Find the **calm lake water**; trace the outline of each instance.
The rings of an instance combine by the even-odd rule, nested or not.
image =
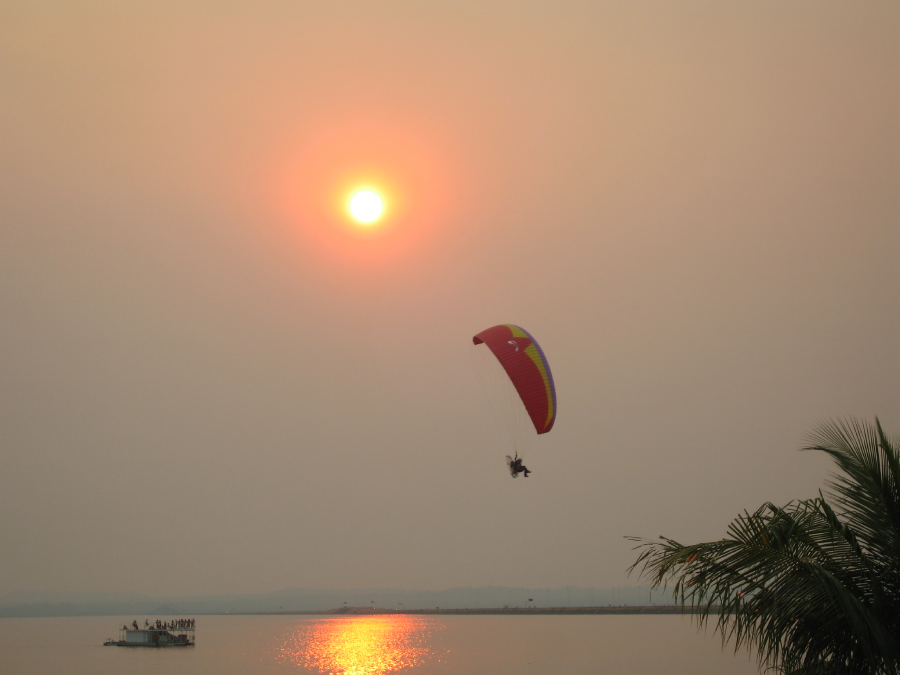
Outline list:
[[[407,675],[617,675],[741,675],[759,672],[745,652],[735,656],[730,648],[722,649],[719,637],[697,632],[688,618],[676,615],[633,615],[535,616],[392,616],[378,617],[264,616],[197,616],[197,645],[192,648],[145,649],[101,646],[105,639],[118,636],[118,628],[136,618],[142,625],[144,617],[107,617],[0,619],[0,674],[9,675],[246,675],[287,674],[384,675],[392,672]]]

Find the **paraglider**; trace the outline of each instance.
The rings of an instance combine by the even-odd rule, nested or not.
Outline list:
[[[517,453],[514,459],[508,455],[506,457],[508,467],[513,478],[517,478],[519,473],[524,473],[524,477],[527,478],[531,471],[525,467],[521,458],[520,459]]]
[[[472,337],[475,346],[483,344],[489,349],[479,351],[491,353],[481,357],[492,363],[484,363],[483,372],[493,372],[496,391],[487,393],[492,407],[506,408],[499,413],[511,434],[515,452],[515,457],[506,456],[507,464],[514,479],[521,472],[527,477],[531,471],[525,467],[519,455],[529,438],[549,432],[555,423],[557,406],[555,386],[549,364],[540,346],[530,333],[518,326],[511,324],[502,324],[487,329]]]

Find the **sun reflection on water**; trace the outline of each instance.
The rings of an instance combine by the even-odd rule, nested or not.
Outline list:
[[[303,668],[331,675],[383,675],[423,664],[431,651],[428,645],[432,625],[425,618],[411,616],[379,616],[329,619],[299,628],[281,650],[285,658]]]

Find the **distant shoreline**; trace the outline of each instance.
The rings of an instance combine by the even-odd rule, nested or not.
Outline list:
[[[624,615],[647,614],[663,615],[696,613],[690,608],[683,608],[677,605],[653,605],[647,606],[568,607],[516,607],[460,609],[454,608],[404,609],[369,607],[349,607],[318,611],[275,611],[231,612],[227,614],[252,615],[330,615],[341,616],[396,615]]]
[[[398,613],[467,614],[519,614],[530,612],[553,614],[589,613],[663,613],[680,611],[671,593],[646,587],[588,588],[571,586],[552,588],[489,587],[462,587],[438,590],[380,589],[285,589],[266,594],[197,596],[157,596],[141,594],[109,592],[37,592],[0,595],[0,617],[65,616],[145,616],[163,617],[196,615],[261,614],[308,614],[313,615],[372,614],[373,604],[378,614]],[[634,609],[647,606],[650,610]]]

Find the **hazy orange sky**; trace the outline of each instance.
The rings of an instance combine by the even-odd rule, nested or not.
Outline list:
[[[797,452],[811,426],[831,416],[879,417],[889,431],[900,432],[900,287],[896,272],[900,241],[900,11],[895,3],[453,2],[62,3],[5,1],[0,7],[0,540],[0,592],[42,590],[183,593],[263,592],[284,588],[621,585],[635,556],[624,535],[667,535],[687,542],[718,537],[741,510],[816,495],[829,469],[825,458]],[[559,403],[557,424],[529,453],[530,479],[512,481],[504,467],[505,437],[491,415],[471,365],[472,334],[507,321],[522,325],[540,341],[554,371]],[[341,201],[355,184],[377,183],[390,203],[383,228],[363,236],[347,227]]]

